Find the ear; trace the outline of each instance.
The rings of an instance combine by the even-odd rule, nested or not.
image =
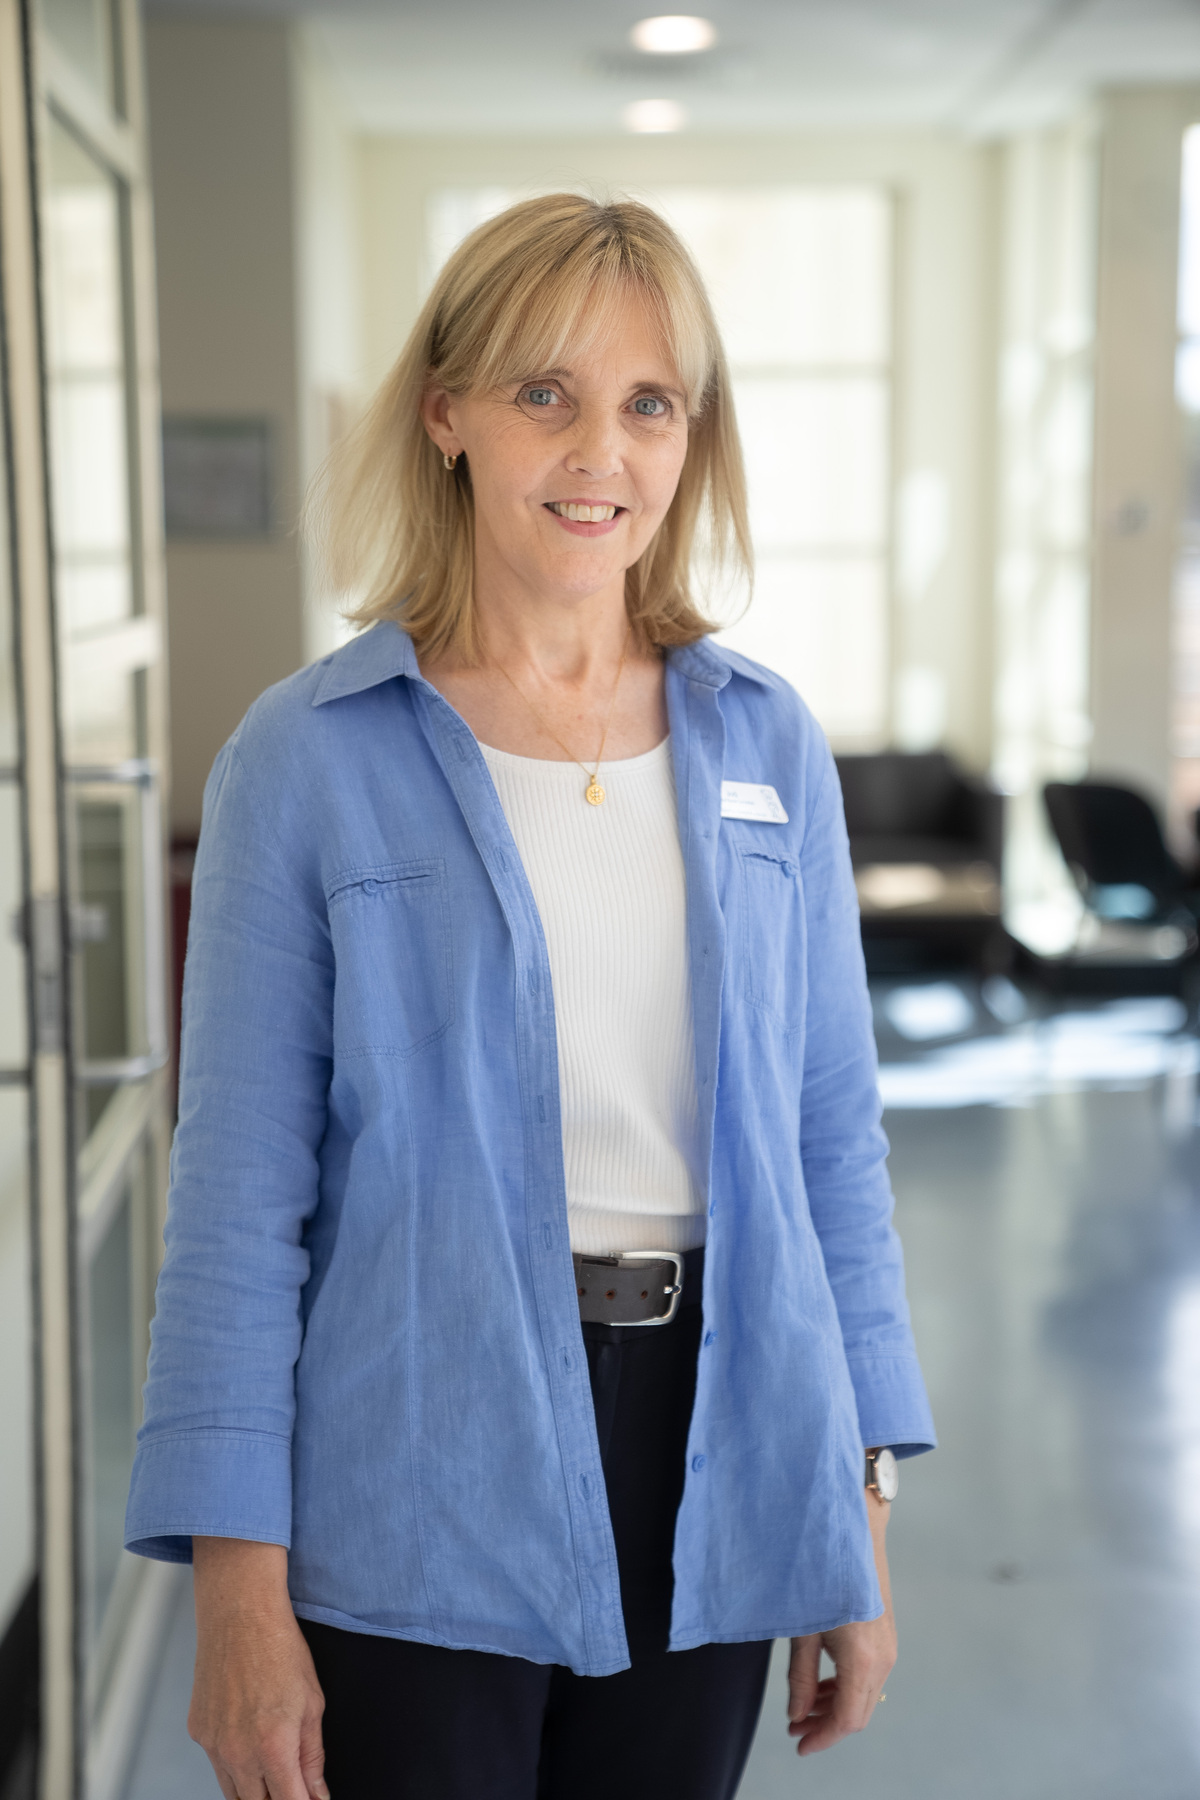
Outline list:
[[[426,389],[421,402],[421,417],[427,433],[439,451],[451,455],[462,454],[464,446],[451,424],[449,415],[453,404],[453,398],[444,387],[434,384]]]

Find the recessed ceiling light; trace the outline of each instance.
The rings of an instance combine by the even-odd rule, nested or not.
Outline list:
[[[651,54],[676,54],[693,53],[710,49],[716,41],[717,33],[711,22],[703,18],[689,15],[664,15],[646,18],[634,26],[631,33],[632,42],[638,50]]]
[[[680,131],[686,123],[686,114],[682,106],[672,99],[654,98],[632,102],[624,109],[622,117],[625,128],[632,133],[666,133]]]

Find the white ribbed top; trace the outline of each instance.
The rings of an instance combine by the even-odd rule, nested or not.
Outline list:
[[[687,1249],[704,1242],[704,1205],[696,1168],[697,1108],[686,927],[686,895],[669,739],[645,755],[602,765],[605,804],[594,808],[585,801],[586,778],[578,765],[520,757],[481,745],[539,909],[552,974],[557,1034],[566,1190],[572,1250],[606,1254],[625,1249]]]

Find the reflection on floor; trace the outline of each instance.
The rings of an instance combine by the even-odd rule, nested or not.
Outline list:
[[[943,1441],[938,1454],[907,1464],[890,1534],[903,1653],[874,1724],[860,1737],[799,1767],[783,1724],[782,1645],[741,1800],[856,1800],[876,1792],[901,1800],[1193,1800],[1200,1788],[1200,1150],[1196,1126],[1196,1047],[1174,1002],[1075,1003],[1052,1019],[1032,1017],[1014,991],[939,983],[942,993],[881,987],[876,1000],[892,1159],[915,1321]],[[211,1800],[217,1790],[184,1730],[192,1625],[180,1606],[128,1800]]]
[[[1123,999],[1034,1014],[1012,983],[998,977],[985,983],[973,999],[963,984],[946,981],[881,990],[876,997],[877,1032],[881,1053],[880,1086],[888,1110],[930,1110],[981,1105],[1028,1106],[1041,1096],[1099,1086],[1109,1091],[1140,1088],[1157,1076],[1170,1077],[1182,1096],[1190,1094],[1200,1059],[1200,1043],[1183,1029],[1187,1013],[1180,1000],[1164,997]],[[915,1054],[912,1045],[939,1039],[939,1048]]]

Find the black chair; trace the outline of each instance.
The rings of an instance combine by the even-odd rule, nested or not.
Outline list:
[[[837,757],[861,911],[864,946],[871,972],[888,973],[934,965],[972,963],[991,968],[1007,965],[1008,943],[1000,921],[1004,796],[967,774],[946,753],[883,753]]]
[[[1088,907],[1102,918],[1152,921],[1169,919],[1181,911],[1196,915],[1195,875],[1186,871],[1167,848],[1157,813],[1149,801],[1131,788],[1109,783],[1086,781],[1075,783],[1051,782],[1042,791],[1052,829]]]

